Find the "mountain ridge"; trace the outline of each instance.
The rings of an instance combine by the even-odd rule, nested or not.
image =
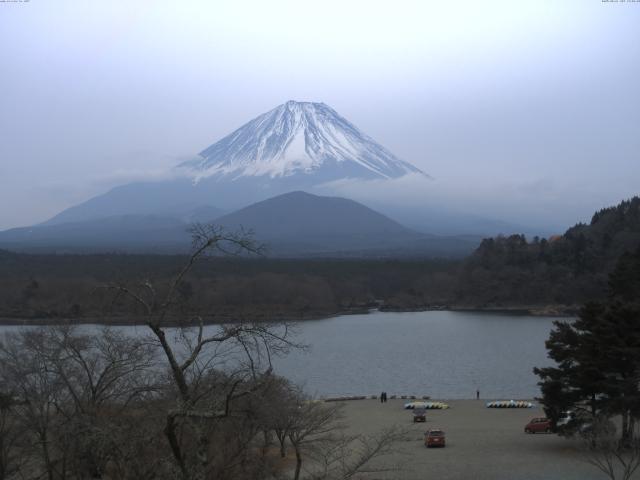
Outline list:
[[[342,257],[399,256],[460,256],[471,252],[479,242],[480,238],[440,237],[416,232],[372,209],[355,201],[339,197],[328,197],[297,191],[276,196],[214,219],[200,218],[206,222],[212,222],[232,231],[242,228],[254,230],[256,241],[267,246],[269,254],[294,257],[317,256]],[[120,215],[105,218],[13,229],[0,233],[0,247],[16,251],[77,253],[110,252],[187,253],[190,247],[187,220],[155,215]],[[203,215],[215,214],[218,209],[204,208]]]

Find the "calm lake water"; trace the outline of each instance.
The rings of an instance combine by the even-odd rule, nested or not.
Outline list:
[[[429,312],[376,312],[360,315],[349,315],[298,323],[299,335],[296,340],[311,347],[305,352],[295,351],[288,356],[274,360],[276,372],[302,385],[308,393],[319,396],[331,396],[376,394],[383,390],[391,394],[424,395],[446,399],[475,398],[476,389],[480,390],[481,398],[502,399],[531,398],[538,396],[537,377],[532,374],[532,367],[550,365],[544,345],[555,318],[493,313],[433,311]],[[146,327],[117,327],[131,334],[147,334]],[[0,333],[19,329],[21,327],[0,327]],[[88,329],[100,328],[96,326],[83,326]]]
[[[552,361],[547,358],[544,343],[548,336],[555,318],[489,313],[438,311],[424,312],[374,312],[367,315],[350,315],[309,322],[301,324],[301,340],[312,346],[308,353],[294,353],[276,362],[278,372],[305,386],[309,393],[323,395],[373,394],[385,390],[390,394],[429,395],[434,398],[460,399],[474,397],[478,388],[482,398],[532,398],[540,394],[536,378],[532,371],[533,367],[549,365]]]

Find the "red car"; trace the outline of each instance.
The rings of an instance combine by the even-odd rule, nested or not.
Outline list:
[[[548,418],[538,417],[540,418],[534,418],[526,425],[524,429],[525,433],[530,433],[530,434],[543,432],[545,433],[549,433],[552,431],[551,422]]]
[[[445,434],[443,430],[439,429],[430,429],[425,434],[425,445],[427,448],[434,447],[445,447]]]

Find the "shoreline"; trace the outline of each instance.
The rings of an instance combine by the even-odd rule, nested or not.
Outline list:
[[[471,307],[456,305],[440,305],[420,307],[387,307],[381,305],[377,307],[367,307],[348,309],[331,313],[314,313],[299,315],[276,315],[269,317],[262,315],[230,314],[223,317],[204,319],[204,325],[217,325],[227,323],[253,322],[258,323],[280,323],[289,322],[294,323],[334,318],[340,316],[369,314],[374,312],[397,313],[443,311],[474,313],[485,313],[506,314],[520,316],[555,317],[576,317],[580,307],[567,305],[518,306],[510,307]],[[81,325],[128,326],[142,326],[146,324],[143,317],[128,317],[128,320],[120,316],[114,317],[82,317],[76,318],[26,317],[0,317],[0,326],[38,326],[72,324]],[[186,325],[178,320],[165,322],[163,327],[174,328],[182,326],[196,326],[196,324]]]
[[[507,402],[511,401],[518,402],[527,402],[532,404],[532,407],[503,407],[506,409],[512,409],[516,408],[522,410],[541,407],[539,404],[539,399],[535,397],[532,398],[515,396],[510,398],[502,397],[482,397],[478,398],[474,397],[456,398],[438,398],[427,395],[394,395],[388,395],[388,401],[397,401],[405,403],[420,402],[440,403],[473,402],[481,403],[485,405],[490,402]],[[350,403],[360,401],[380,401],[380,395],[374,394],[366,395],[330,396],[319,396],[314,399],[327,403],[346,402]]]
[[[397,313],[410,312],[435,311],[445,311],[479,313],[492,313],[531,316],[545,316],[574,317],[579,311],[580,307],[575,305],[551,305],[529,306],[491,307],[468,306],[456,305],[444,305],[442,306],[436,306],[409,308],[396,308],[392,307],[386,308],[384,307],[376,309],[382,312],[393,312]]]

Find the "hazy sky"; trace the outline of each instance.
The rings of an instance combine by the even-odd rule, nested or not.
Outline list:
[[[416,200],[523,223],[562,225],[588,219],[593,210],[640,192],[640,3],[593,0],[348,1],[85,1],[31,0],[25,3],[0,3],[0,229],[45,220],[62,209],[131,179],[159,177],[179,160],[195,154],[250,119],[290,99],[325,102],[400,157],[411,162],[434,177],[430,192],[415,192]]]

